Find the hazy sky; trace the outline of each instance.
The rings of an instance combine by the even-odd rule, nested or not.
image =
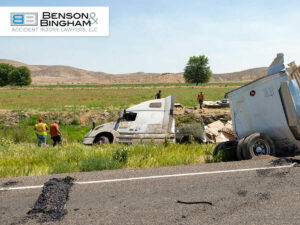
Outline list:
[[[95,71],[101,71],[111,73],[122,73],[142,71],[147,72],[181,72],[190,56],[205,54],[210,58],[210,65],[214,73],[232,72],[257,67],[269,65],[278,52],[286,53],[286,63],[295,60],[300,64],[300,31],[299,27],[300,15],[299,11],[300,1],[292,0],[288,1],[276,0],[148,0],[0,0],[0,6],[110,6],[110,37],[0,37],[0,58],[15,60],[30,64],[42,65],[67,65]]]

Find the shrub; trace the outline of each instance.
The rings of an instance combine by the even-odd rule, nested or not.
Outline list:
[[[27,142],[29,135],[26,130],[25,128],[14,128],[12,131],[12,138],[15,144],[16,143]]]
[[[185,124],[190,124],[195,122],[193,114],[187,114],[189,115],[178,116],[176,119],[178,126],[183,126]]]
[[[128,158],[128,151],[126,147],[122,149],[123,150],[117,149],[113,154],[113,158],[114,160],[119,162],[122,163],[126,163]]]
[[[75,117],[76,118],[73,118],[72,122],[71,120],[71,125],[80,125],[80,123],[79,119]]]
[[[197,123],[191,124],[186,125],[180,128],[178,132],[180,134],[178,135],[183,135],[185,137],[193,137],[194,140],[200,142],[202,142],[203,141],[205,137],[204,126],[202,122],[201,123]]]

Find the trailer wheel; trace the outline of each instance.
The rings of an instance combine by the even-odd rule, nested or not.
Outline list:
[[[223,149],[223,147],[226,142],[222,142],[218,144],[217,145],[214,149],[213,151],[213,155],[214,157],[218,154],[221,149]]]
[[[271,138],[263,134],[259,133],[255,133],[249,136],[244,140],[244,144],[242,146],[242,151],[244,159],[251,159],[256,156],[267,155],[275,155],[275,147],[274,143]]]
[[[221,150],[230,152],[230,153],[235,159],[235,153],[237,146],[237,142],[235,141],[225,141],[227,142],[222,142],[218,144],[215,148],[213,152],[213,156],[215,157]],[[233,160],[235,160],[234,158]]]
[[[99,138],[98,136],[95,142],[96,144],[101,145],[110,143],[109,139],[107,138],[109,137],[104,136],[100,136]]]
[[[247,138],[242,138],[238,143],[236,150],[236,156],[237,160],[242,161],[240,160],[244,160],[242,151],[243,149],[244,140]]]

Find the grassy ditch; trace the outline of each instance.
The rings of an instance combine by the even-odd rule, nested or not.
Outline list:
[[[197,143],[187,144],[171,144],[167,143],[155,144],[138,144],[126,146],[117,144],[100,146],[85,146],[79,143],[72,143],[62,146],[58,146],[54,148],[50,146],[39,148],[34,143],[13,143],[11,139],[0,138],[0,177],[35,176],[35,175],[54,174],[72,172],[90,171],[129,168],[144,168],[194,164],[212,162],[212,157],[213,145],[201,145]]]

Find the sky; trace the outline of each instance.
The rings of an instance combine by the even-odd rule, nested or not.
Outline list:
[[[21,0],[0,0],[0,6],[110,6],[110,37],[0,37],[0,58],[14,60],[33,65],[66,65],[89,70],[109,73],[150,72],[160,73],[171,72],[182,72],[190,56],[206,55],[209,59],[211,69],[215,73],[235,72],[256,67],[269,66],[277,53],[283,52],[287,63],[294,60],[300,64],[300,31],[299,27],[300,15],[298,11],[300,7],[300,1],[293,0],[287,1],[277,0],[172,0]]]

